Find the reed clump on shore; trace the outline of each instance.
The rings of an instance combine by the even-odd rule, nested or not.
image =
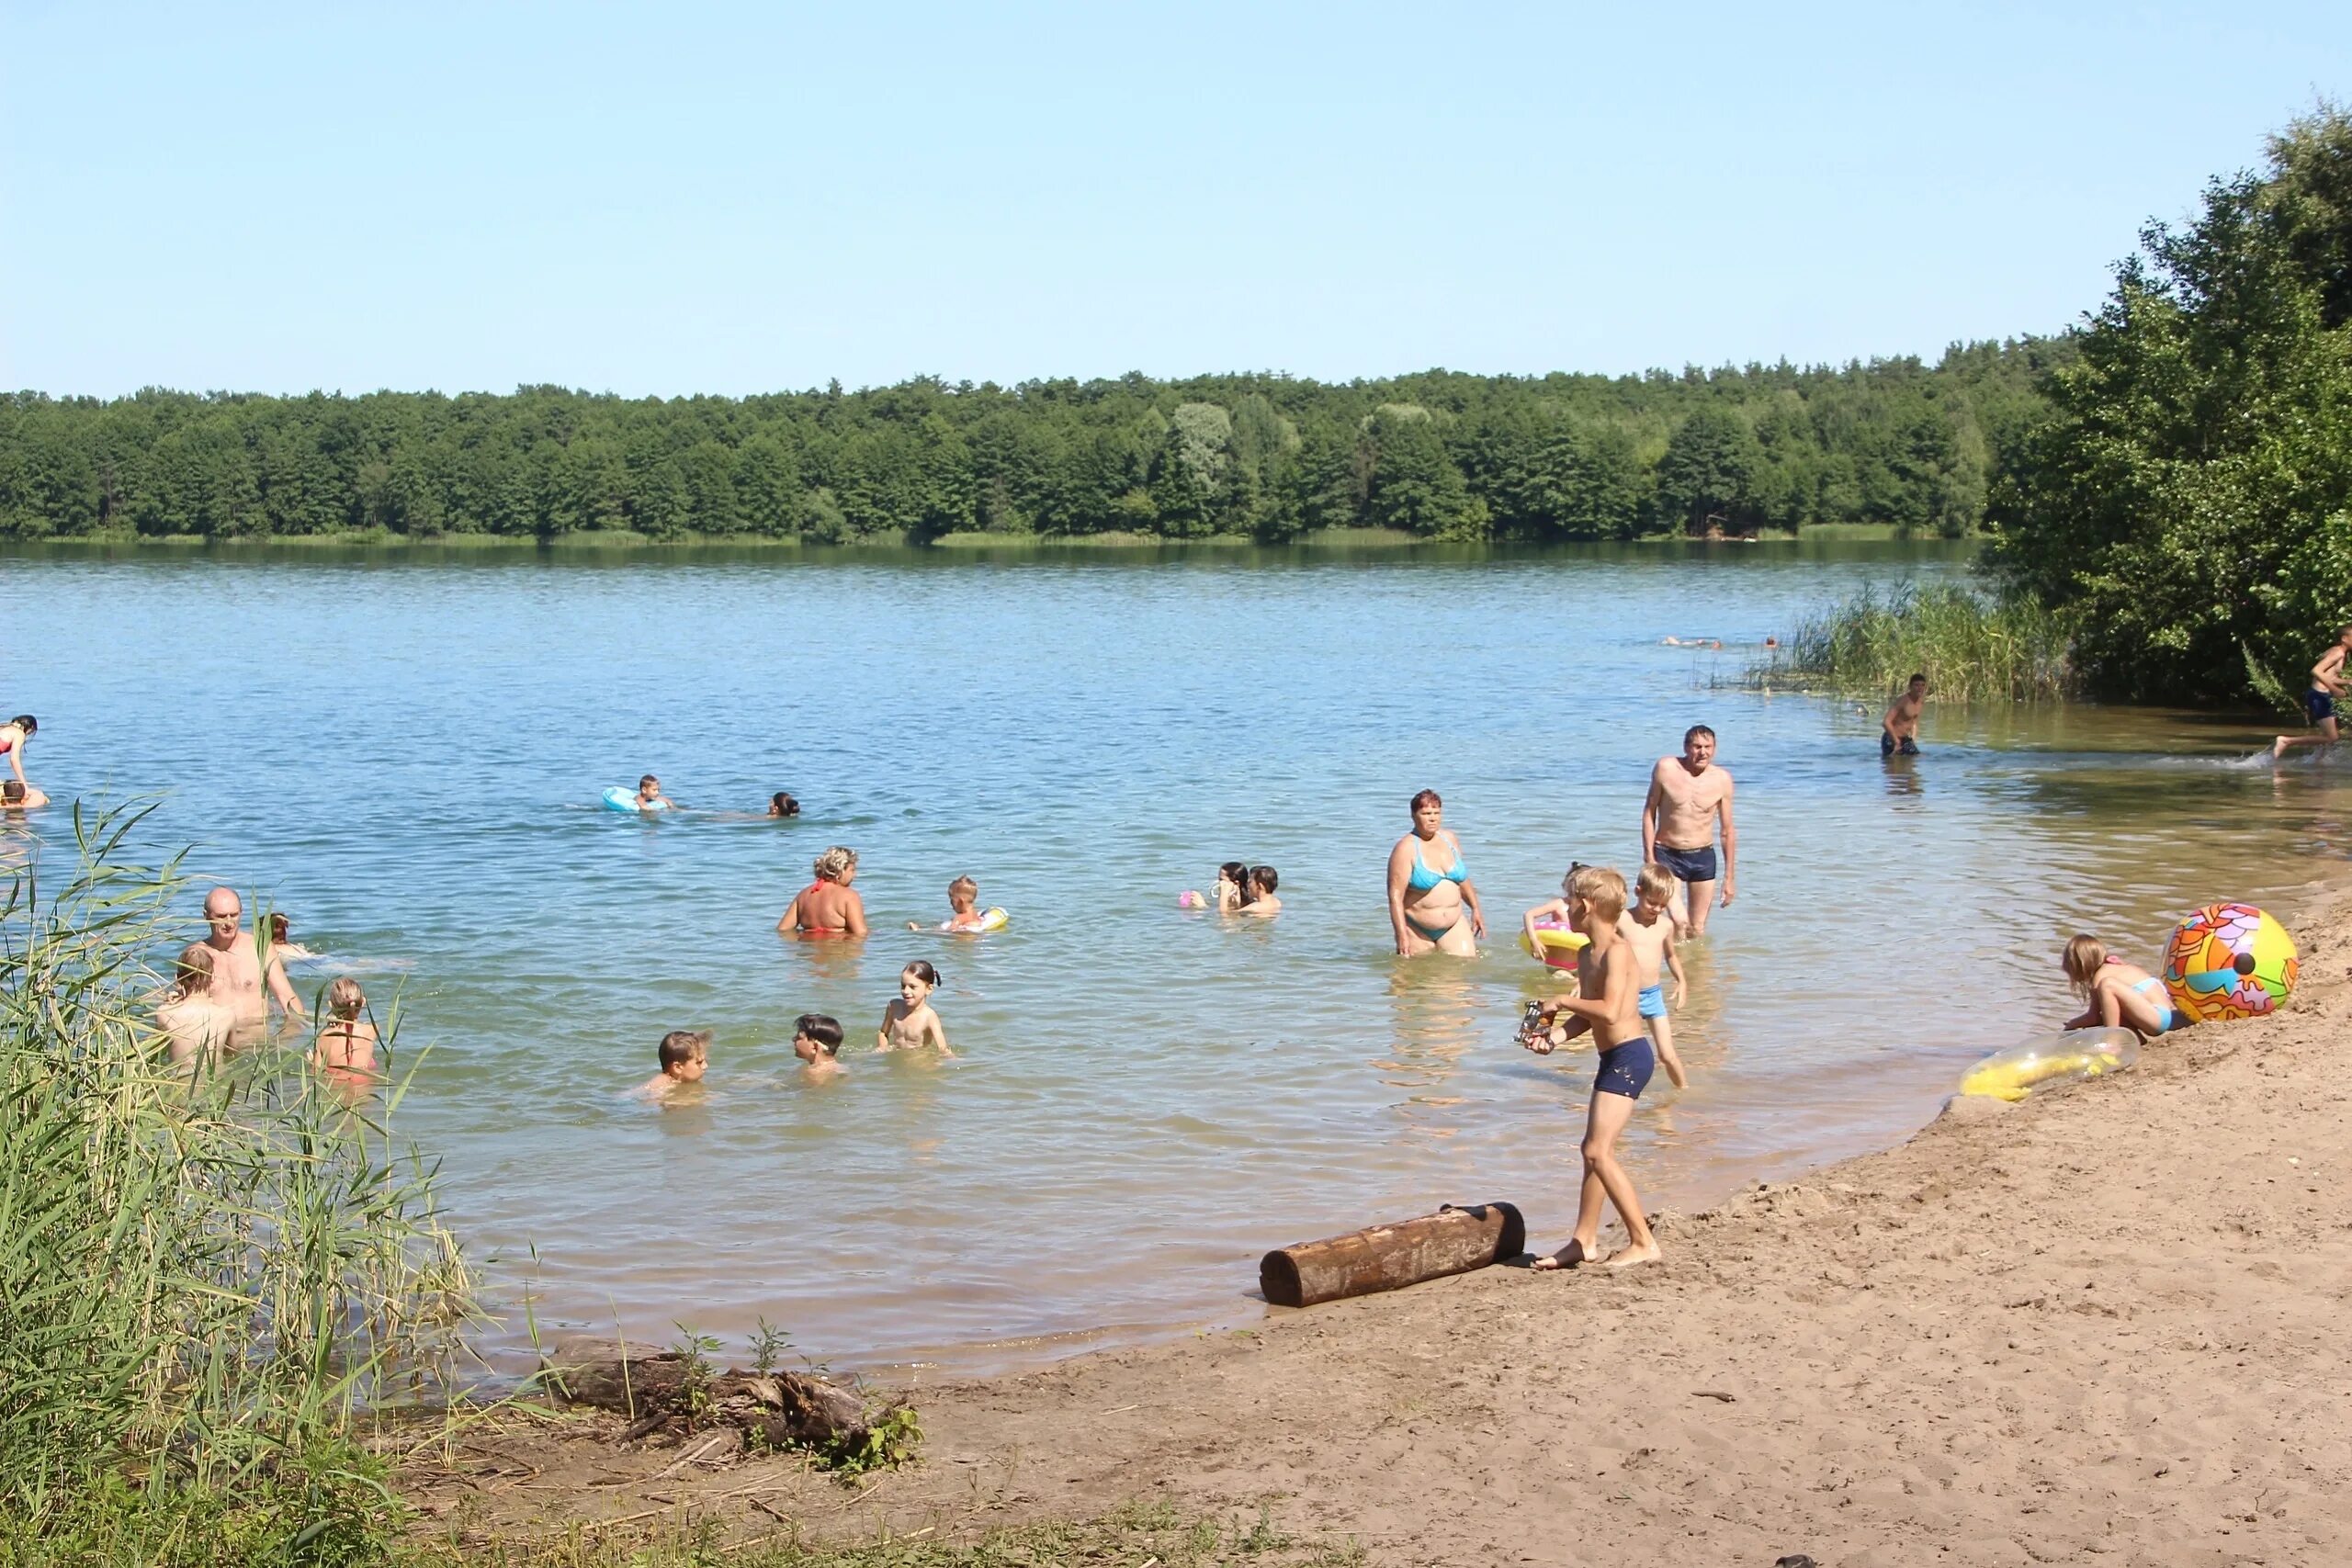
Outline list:
[[[432,1172],[387,1132],[398,1088],[356,1109],[316,1079],[298,1053],[266,1044],[215,1066],[175,1066],[152,1015],[163,980],[151,966],[183,888],[175,867],[127,864],[123,846],[138,813],[85,817],[75,809],[78,861],[51,893],[36,860],[0,886],[0,1562],[356,1562],[378,1557],[404,1512],[360,1441],[370,1413],[447,1367],[472,1310],[469,1271],[435,1209]]]
[[[1958,584],[1903,584],[1884,592],[1873,586],[1801,622],[1781,648],[1749,668],[1743,680],[1749,687],[1883,694],[1903,685],[1914,672],[1925,672],[1936,697],[1956,701],[2039,701],[2069,699],[2080,689],[2070,656],[2072,635],[2064,617],[2026,596],[1992,600]]]

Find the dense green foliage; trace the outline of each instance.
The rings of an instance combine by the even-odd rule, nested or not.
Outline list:
[[[2291,689],[2352,607],[2352,118],[2325,106],[2271,140],[2266,170],[2210,186],[2197,219],[2180,230],[2154,223],[2078,342],[2080,356],[2048,378],[2051,411],[1996,491],[1991,566],[2007,585],[2064,611],[2078,629],[2075,660],[2093,689],[2110,695],[2197,701],[2238,699],[2267,685],[2259,671],[2278,671]]]
[[[1951,701],[2039,700],[2067,696],[2075,683],[2069,659],[2070,631],[2064,618],[2025,595],[1996,601],[1954,584],[1905,585],[1884,596],[1871,590],[1801,622],[1773,656],[1748,671],[1747,683],[1762,688],[1812,688],[1893,698],[1914,672],[1928,674],[1934,697]]]
[[[100,533],[222,537],[464,532],[540,539],[582,532],[931,540],[948,534],[1290,537],[1329,527],[1382,527],[1440,539],[1568,540],[1860,521],[1957,536],[1980,525],[1988,481],[2041,414],[2034,376],[2065,354],[2063,341],[1955,346],[1932,368],[1913,358],[1804,370],[1788,365],[1628,377],[1493,378],[1439,372],[1339,386],[1270,375],[949,386],[925,379],[878,390],[633,400],[534,386],[508,395],[199,396],[151,389],[119,400],[0,397],[0,535],[32,537]]]
[[[21,871],[0,896],[0,1552],[15,1559],[25,1542],[83,1540],[123,1542],[126,1561],[165,1561],[163,1535],[223,1561],[275,1559],[299,1537],[308,1561],[323,1561],[346,1535],[368,1536],[394,1508],[373,1467],[348,1441],[356,1415],[391,1368],[416,1371],[466,1318],[467,1272],[434,1213],[429,1178],[310,1075],[298,1055],[262,1048],[215,1072],[171,1065],[151,1012],[160,984],[142,960],[158,947],[177,885],[167,872],[127,867],[117,855],[128,820],[83,823],[85,864],[51,895]]]

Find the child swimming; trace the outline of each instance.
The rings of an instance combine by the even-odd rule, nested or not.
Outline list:
[[[779,791],[772,796],[766,815],[775,818],[793,818],[800,815],[800,805],[789,793]]]
[[[367,1002],[358,982],[346,976],[334,981],[325,994],[326,1021],[317,1030],[311,1064],[327,1082],[347,1089],[361,1089],[371,1086],[377,1077],[375,1054],[379,1036],[375,1024],[359,1017]]]
[[[10,810],[24,810],[42,807],[50,805],[50,799],[43,791],[15,779],[0,782],[0,808]]]
[[[2119,1026],[2132,1029],[2145,1039],[2165,1033],[2178,1026],[2178,1017],[2160,978],[2141,968],[2109,955],[2098,938],[2080,933],[2066,942],[2061,966],[2078,994],[2089,1004],[2086,1010],[2064,1024],[2066,1030]]]
[[[224,1050],[232,1040],[238,1021],[233,1009],[217,999],[212,993],[215,951],[205,942],[187,945],[178,955],[175,981],[157,1007],[156,1021],[166,1037],[171,1062],[182,1065],[197,1055]]]
[[[1577,1221],[1570,1241],[1556,1256],[1536,1259],[1536,1269],[1561,1269],[1596,1260],[1604,1199],[1614,1207],[1628,1235],[1628,1246],[1605,1262],[1611,1269],[1656,1261],[1661,1255],[1628,1173],[1616,1156],[1615,1144],[1660,1059],[1678,1089],[1688,1084],[1682,1066],[1669,1044],[1656,1050],[1643,1032],[1638,1010],[1637,959],[1619,927],[1627,901],[1623,875],[1609,868],[1583,866],[1572,873],[1567,901],[1572,925],[1589,940],[1579,968],[1577,993],[1552,998],[1537,1011],[1539,1021],[1561,1020],[1529,1041],[1529,1048],[1541,1055],[1589,1031],[1600,1051],[1582,1148],[1584,1167]]]
[[[976,933],[988,929],[988,915],[978,908],[978,884],[968,876],[958,876],[947,887],[947,897],[951,908],[950,919],[940,923],[937,929],[944,932]],[[909,921],[907,929],[916,931],[922,929],[920,922]]]
[[[701,1082],[706,1073],[710,1035],[708,1032],[673,1031],[664,1035],[657,1050],[662,1071],[637,1089],[636,1095],[658,1102],[665,1100],[682,1086]]]
[[[648,812],[676,810],[676,805],[662,793],[658,776],[649,773],[639,779],[635,803],[639,810]]]
[[[792,1045],[796,1057],[803,1064],[806,1076],[813,1080],[830,1077],[844,1071],[838,1060],[838,1052],[844,1039],[844,1032],[840,1022],[831,1015],[801,1014],[796,1022]]]
[[[940,975],[928,961],[917,960],[907,964],[900,974],[900,996],[888,1005],[877,1036],[877,1052],[920,1049],[927,1044],[934,1045],[943,1056],[953,1056],[941,1020],[928,1003],[928,998],[940,983]]]
[[[1679,1008],[1687,993],[1687,979],[1675,945],[1683,927],[1671,906],[1679,886],[1671,872],[1661,863],[1645,863],[1636,878],[1634,905],[1621,917],[1620,929],[1631,944],[1636,960],[1637,1010],[1662,1056],[1673,1054],[1673,1039],[1661,968],[1672,975],[1676,988],[1673,1004]]]
[[[309,960],[318,956],[314,952],[291,940],[289,919],[282,912],[272,912],[268,918],[271,949],[275,955],[284,961]]]
[[[1246,886],[1249,897],[1234,913],[1251,918],[1271,918],[1279,914],[1283,907],[1282,900],[1274,895],[1280,880],[1274,867],[1268,865],[1258,865],[1248,869]]]

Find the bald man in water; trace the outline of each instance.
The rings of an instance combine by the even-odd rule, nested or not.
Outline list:
[[[1736,835],[1733,813],[1734,782],[1728,771],[1713,763],[1717,739],[1711,728],[1698,724],[1685,732],[1683,755],[1661,759],[1655,766],[1642,813],[1643,860],[1660,863],[1686,886],[1690,929],[1693,936],[1705,932],[1719,879],[1724,907],[1734,900]],[[1720,864],[1716,846],[1718,822],[1721,829]]]
[[[240,928],[243,911],[241,897],[232,889],[223,886],[213,889],[205,898],[204,914],[209,929],[206,945],[215,953],[210,991],[215,1001],[231,1009],[240,1031],[253,1032],[267,1022],[267,1007],[264,987],[287,1017],[308,1021],[307,1015],[276,953],[271,954],[265,973],[253,934]]]

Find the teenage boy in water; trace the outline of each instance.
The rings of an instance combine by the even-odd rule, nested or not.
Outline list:
[[[1880,751],[1883,757],[1917,755],[1918,751],[1917,741],[1917,725],[1929,686],[1925,673],[1915,673],[1910,677],[1906,687],[1884,715]]]
[[[2352,624],[2339,627],[2335,640],[2322,654],[2311,671],[2312,683],[2304,697],[2307,716],[2317,733],[2304,737],[2277,736],[2272,751],[2275,761],[2290,750],[2298,747],[2335,745],[2339,738],[2335,702],[2350,691],[2344,675],[2347,653],[2352,653]]]
[[[1579,964],[1577,993],[1549,999],[1544,1012],[1566,1021],[1562,1030],[1534,1032],[1527,1048],[1546,1055],[1558,1044],[1589,1031],[1600,1054],[1582,1148],[1584,1168],[1577,1224],[1569,1243],[1556,1255],[1535,1262],[1537,1270],[1568,1268],[1598,1258],[1599,1231],[1604,1200],[1614,1206],[1628,1235],[1628,1245],[1603,1265],[1615,1269],[1655,1261],[1662,1255],[1645,1220],[1629,1174],[1617,1158],[1615,1145],[1661,1055],[1675,1087],[1686,1087],[1686,1075],[1670,1044],[1655,1051],[1639,1018],[1638,959],[1618,926],[1627,903],[1625,880],[1613,869],[1587,866],[1572,874],[1568,899],[1570,922],[1589,941]]]

